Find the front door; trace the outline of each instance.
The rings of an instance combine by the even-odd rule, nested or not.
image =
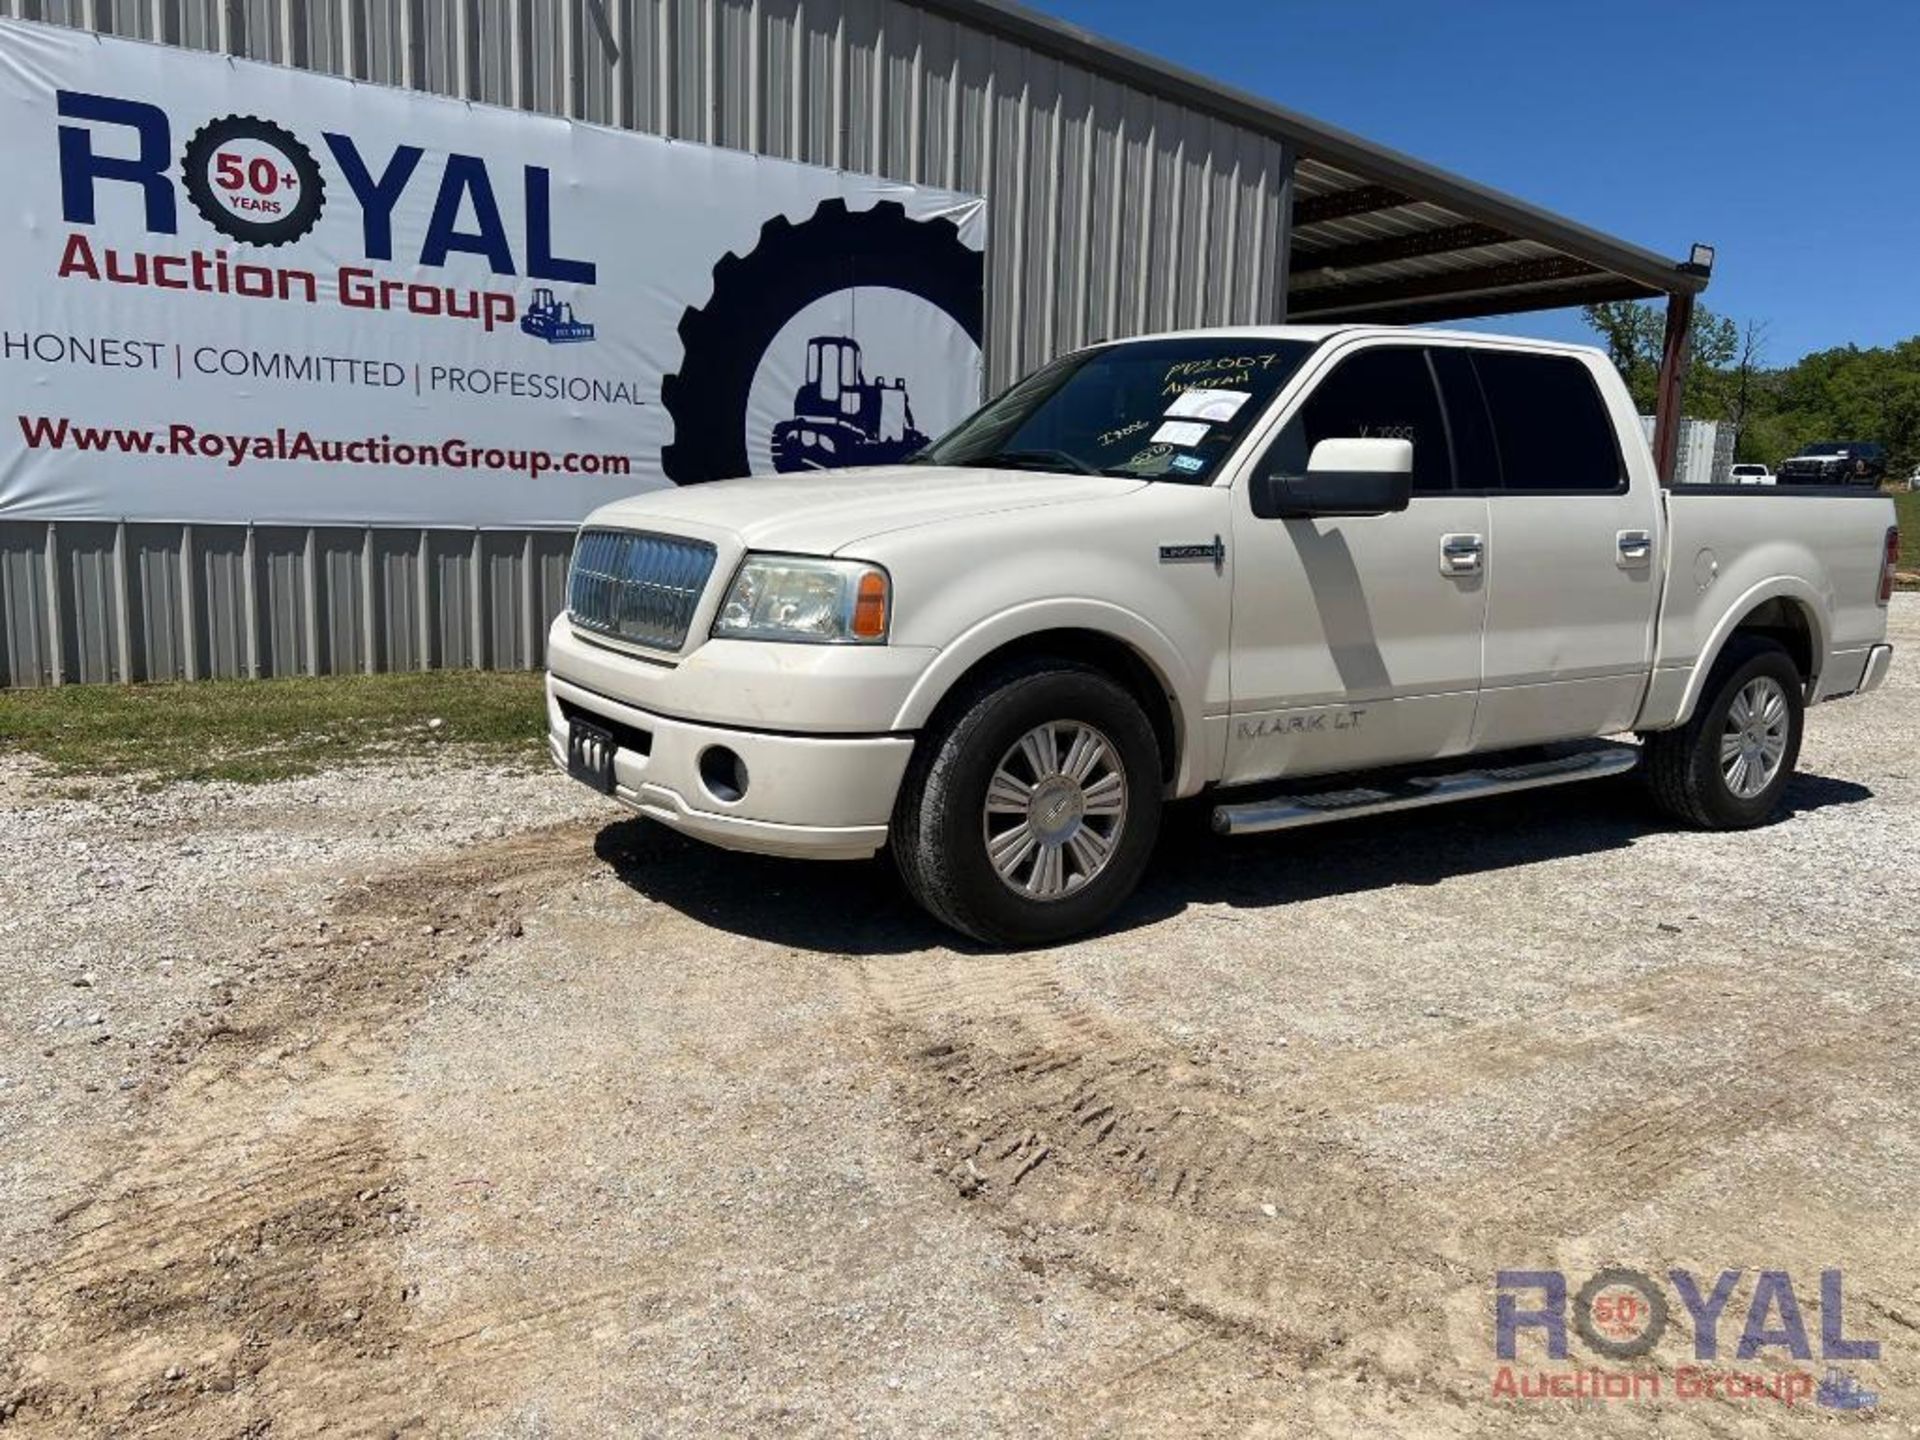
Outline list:
[[[1404,512],[1369,517],[1281,520],[1260,515],[1260,488],[1243,480],[1235,493],[1230,727],[1224,779],[1226,783],[1363,768],[1464,752],[1473,734],[1487,596],[1484,561],[1489,502],[1484,495],[1456,494],[1450,441],[1431,362],[1424,347],[1387,343],[1350,348],[1333,358],[1248,476],[1303,472],[1314,443],[1336,437],[1406,438],[1414,448],[1413,500]]]

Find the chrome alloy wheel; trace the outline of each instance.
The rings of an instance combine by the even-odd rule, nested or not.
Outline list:
[[[1765,791],[1779,773],[1787,748],[1791,722],[1790,704],[1781,683],[1770,675],[1759,675],[1739,689],[1727,711],[1720,749],[1722,775],[1731,793],[1741,799],[1752,799]]]
[[[1046,901],[1062,899],[1080,890],[1106,868],[1118,847],[1127,812],[1127,783],[1118,748],[1097,728],[1079,721],[1056,721],[1035,726],[1006,751],[991,777],[983,806],[982,828],[989,859],[1003,884],[1025,898]]]

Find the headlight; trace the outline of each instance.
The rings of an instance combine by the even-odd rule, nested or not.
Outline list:
[[[883,568],[864,562],[802,557],[749,555],[739,568],[712,628],[713,637],[755,639],[830,644],[868,644],[885,642],[890,615],[890,580]]]

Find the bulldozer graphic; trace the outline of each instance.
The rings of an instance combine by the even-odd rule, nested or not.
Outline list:
[[[868,380],[863,374],[861,346],[847,336],[820,336],[808,340],[806,379],[796,393],[793,416],[774,426],[771,449],[775,468],[780,473],[899,462],[926,446],[930,438],[915,427],[904,378]]]
[[[1878,1400],[1877,1392],[1867,1389],[1856,1378],[1835,1366],[1830,1366],[1816,1393],[1817,1403],[1824,1407],[1843,1410],[1863,1410],[1876,1408]]]
[[[532,299],[520,321],[520,327],[524,333],[552,344],[573,343],[591,341],[596,337],[594,324],[576,319],[570,301],[557,301],[551,287],[541,286],[534,290]]]

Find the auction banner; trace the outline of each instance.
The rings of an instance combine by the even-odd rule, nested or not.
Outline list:
[[[978,198],[213,55],[29,23],[0,21],[0,165],[14,219],[0,221],[0,518],[504,526],[577,523],[596,503],[664,484],[901,460],[980,401],[985,212]]]

